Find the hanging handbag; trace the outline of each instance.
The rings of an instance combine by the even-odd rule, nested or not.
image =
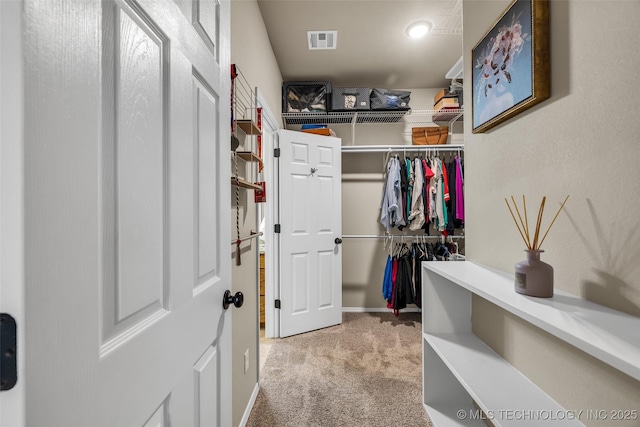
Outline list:
[[[413,145],[443,145],[447,143],[448,135],[448,126],[431,126],[429,127],[418,127],[412,128],[412,141]]]
[[[427,128],[421,127],[414,127],[416,128],[412,128],[412,141],[413,145],[427,145],[427,142],[425,130]]]

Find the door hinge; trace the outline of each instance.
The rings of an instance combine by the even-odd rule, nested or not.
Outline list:
[[[275,158],[279,158],[281,154],[280,148],[275,148],[274,151],[274,156]]]
[[[276,299],[275,302],[275,308],[277,309],[281,309],[281,301],[280,299]]]
[[[16,323],[14,318],[8,314],[4,313],[0,313],[0,391],[4,391],[12,389],[17,384],[17,356]]]
[[[275,227],[275,233],[281,233],[281,224],[275,224],[274,229]]]

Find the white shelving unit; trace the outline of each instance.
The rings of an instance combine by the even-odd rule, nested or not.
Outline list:
[[[484,425],[483,421],[475,419],[460,419],[458,411],[462,410],[468,415],[474,410],[473,401],[487,414],[491,414],[493,424],[497,426],[540,426],[540,419],[514,419],[506,410],[520,410],[524,413],[567,413],[562,407],[472,333],[471,324],[471,298],[473,293],[483,298],[636,379],[640,378],[640,319],[557,290],[552,298],[545,299],[522,296],[514,291],[514,276],[465,261],[453,263],[424,262],[422,269],[423,297],[423,403],[435,426]],[[544,422],[554,425],[582,425],[578,420],[567,417]]]

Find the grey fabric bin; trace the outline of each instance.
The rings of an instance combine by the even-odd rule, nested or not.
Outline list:
[[[410,110],[409,104],[411,91],[392,90],[380,88],[374,88],[371,93],[370,100],[370,106],[371,110]]]
[[[283,82],[282,89],[282,113],[326,113],[330,106],[331,83],[327,81],[289,81]]]
[[[331,106],[331,111],[370,110],[370,96],[371,88],[333,88]]]

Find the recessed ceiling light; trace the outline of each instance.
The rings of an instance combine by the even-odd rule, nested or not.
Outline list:
[[[406,34],[411,38],[417,39],[422,37],[426,35],[430,31],[432,26],[430,22],[426,21],[419,21],[412,24],[408,26],[406,30]]]

